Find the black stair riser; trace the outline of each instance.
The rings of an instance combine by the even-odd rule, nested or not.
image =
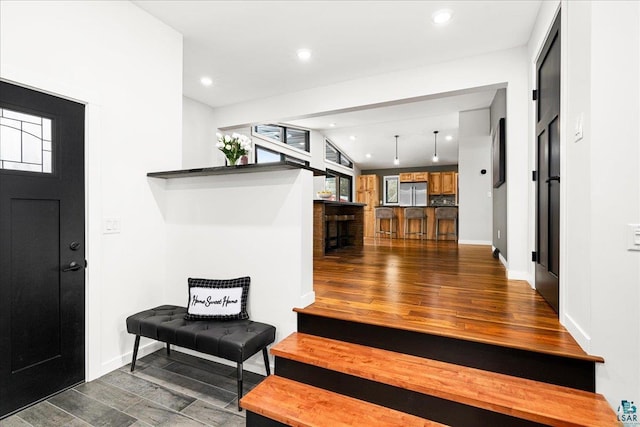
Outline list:
[[[246,427],[286,427],[287,425],[261,415],[250,411],[246,411]]]
[[[275,362],[275,373],[280,376],[382,406],[455,427],[494,427],[498,426],[521,427],[539,427],[544,424],[536,423],[460,403],[426,395],[413,391],[342,373],[287,359],[276,357]]]
[[[301,313],[297,314],[297,331],[304,333],[431,359],[548,383],[591,392],[595,392],[595,366],[594,362],[499,346],[417,332],[403,330]]]

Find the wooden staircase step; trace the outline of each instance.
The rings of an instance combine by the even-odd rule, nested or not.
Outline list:
[[[335,393],[319,388],[274,375],[270,375],[250,392],[241,399],[241,406],[247,410],[247,425],[251,425],[253,413],[288,426],[305,427],[328,426],[336,427],[345,426],[355,427],[359,426],[368,427],[372,426],[381,427],[401,426],[406,427],[432,427],[444,425],[381,406]]]
[[[300,333],[294,333],[270,349],[276,357],[276,375],[282,375],[278,371],[280,358],[284,367],[289,360],[311,367],[315,367],[355,377],[440,399],[530,422],[554,426],[592,426],[617,425],[616,416],[604,398],[598,394],[512,376],[481,370],[366,346]],[[442,422],[442,419],[428,417]]]
[[[595,364],[605,362],[599,357],[560,351],[555,352],[539,350],[544,346],[544,340],[529,341],[527,346],[505,346],[503,341],[509,341],[502,336],[502,341],[479,340],[460,334],[443,334],[445,327],[435,330],[411,330],[411,328],[400,328],[389,319],[379,319],[381,323],[371,322],[372,314],[363,311],[359,316],[334,316],[323,310],[306,308],[296,310],[298,318],[297,327],[298,332],[364,345],[469,367],[587,391],[595,393]],[[517,328],[505,329],[493,329],[487,324],[484,329],[496,335],[503,335],[510,338],[517,337],[522,331]],[[367,320],[361,322],[358,318]]]

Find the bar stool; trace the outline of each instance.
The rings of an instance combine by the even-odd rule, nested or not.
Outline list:
[[[406,207],[404,210],[404,238],[406,239],[408,235],[413,234],[418,234],[422,239],[422,236],[426,235],[426,229],[425,225],[426,221],[425,209],[417,207]],[[420,231],[413,232],[409,232],[409,226],[411,220],[420,220]]]
[[[337,215],[325,215],[325,251],[335,248],[339,245],[339,240],[338,227],[337,223],[338,217]],[[335,229],[335,235],[332,236],[331,233],[332,228]],[[335,240],[335,246],[333,246],[331,242]]]
[[[376,223],[375,238],[380,234],[388,234],[391,239],[394,233],[397,237],[397,232],[398,231],[394,231],[394,224],[396,217],[392,208],[386,207],[375,207],[375,214]],[[382,220],[386,220],[385,219],[389,220],[389,231],[382,230],[381,226]],[[395,229],[397,230],[397,223]]]
[[[453,234],[457,241],[457,221],[458,209],[454,207],[437,207],[435,210],[435,217],[436,225],[435,223],[436,231],[436,240],[438,240],[439,232],[439,220],[443,219],[444,220],[453,220],[454,224],[454,229],[453,233],[447,233],[449,234]]]

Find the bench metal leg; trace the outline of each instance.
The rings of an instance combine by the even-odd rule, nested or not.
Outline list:
[[[170,355],[170,344],[168,343],[166,343],[166,353],[169,358]]]
[[[130,371],[133,372],[135,368],[135,365],[139,346],[140,340],[140,335],[136,335],[135,341],[134,344],[133,354],[132,358],[131,367]]]
[[[267,348],[266,347],[262,349],[263,357],[265,366],[266,374],[267,376],[271,375]]]
[[[240,401],[243,394],[243,363],[238,361],[237,366],[237,380],[238,392],[237,399],[238,407],[238,411],[242,411],[242,409],[240,405]]]

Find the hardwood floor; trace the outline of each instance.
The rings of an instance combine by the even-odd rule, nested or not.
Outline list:
[[[598,362],[603,362],[602,358],[586,354],[560,323],[554,311],[525,281],[507,280],[505,270],[501,263],[492,257],[490,246],[458,245],[454,242],[376,239],[365,239],[364,248],[342,249],[326,256],[314,258],[314,289],[316,293],[316,303],[295,311],[375,325],[464,339],[472,341]]]

